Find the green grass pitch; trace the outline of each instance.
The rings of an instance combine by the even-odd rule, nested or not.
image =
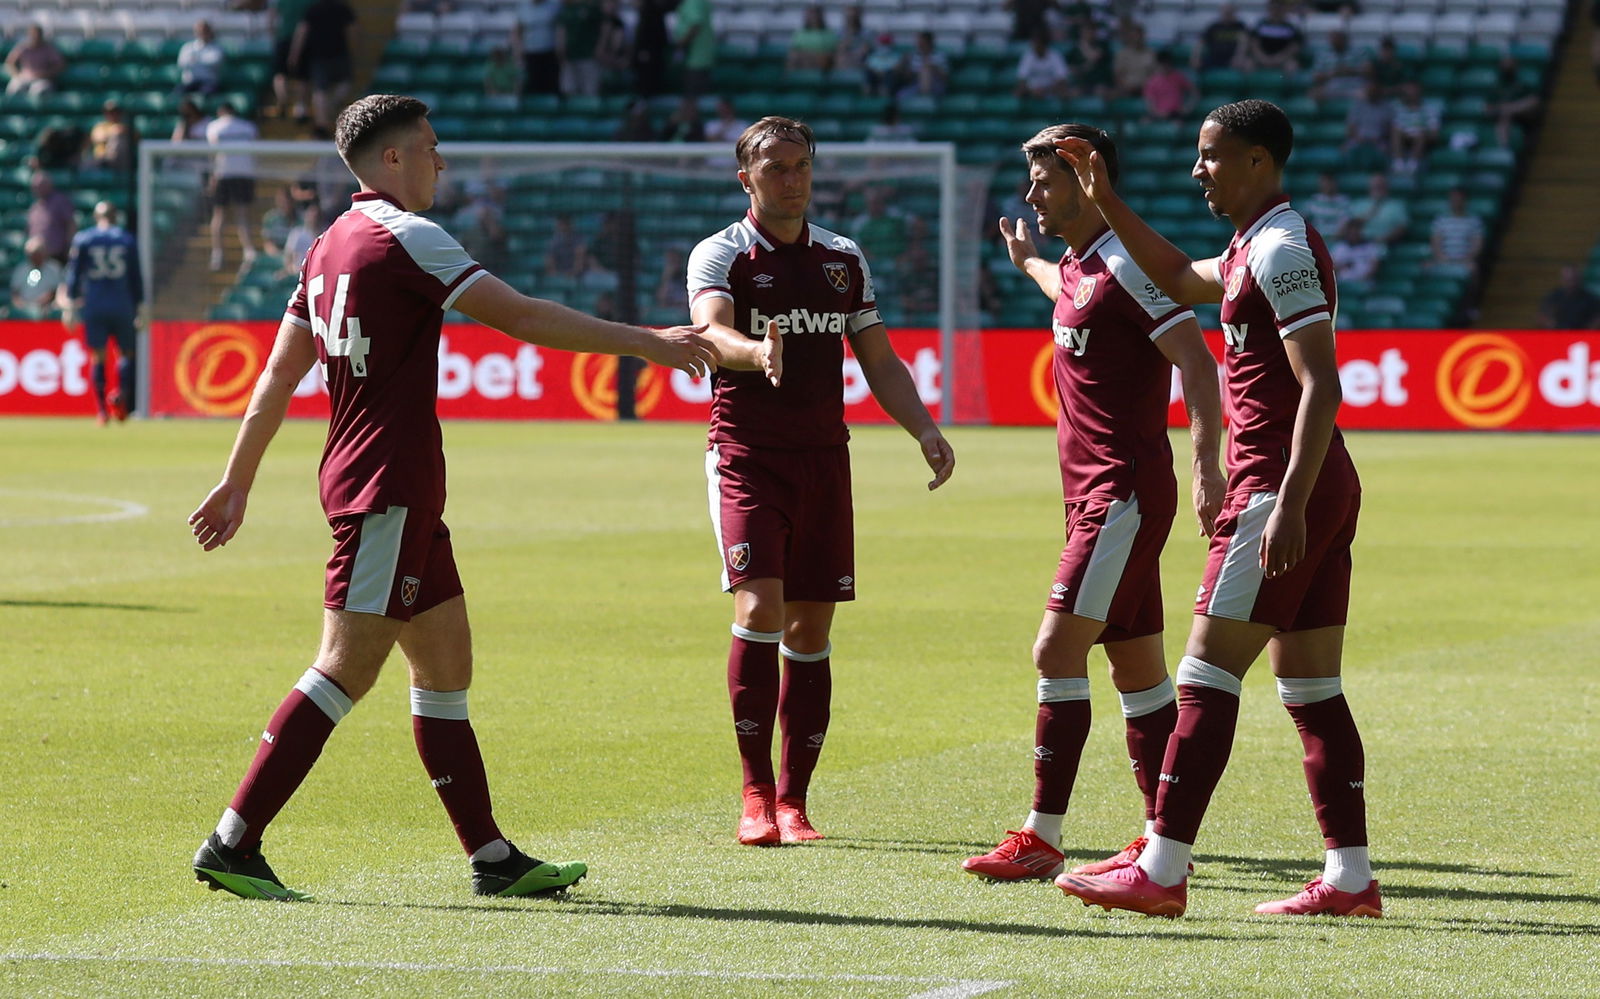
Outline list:
[[[854,439],[860,599],[837,615],[834,722],[809,809],[828,840],[798,848],[744,849],[733,841],[739,779],[723,676],[729,621],[705,510],[702,428],[681,425],[449,424],[450,522],[475,628],[477,672],[472,705],[503,828],[532,853],[590,862],[593,874],[563,901],[481,901],[411,743],[403,670],[396,663],[337,731],[313,775],[268,833],[267,854],[288,883],[318,895],[312,905],[249,903],[193,883],[188,859],[231,795],[270,712],[314,656],[328,535],[314,496],[320,425],[286,425],[263,468],[243,531],[224,551],[201,554],[183,522],[220,471],[235,424],[8,420],[0,431],[0,996],[668,996],[697,997],[1352,996],[1546,997],[1600,995],[1596,666],[1600,664],[1600,482],[1594,437],[1351,434],[1365,488],[1345,686],[1366,740],[1373,854],[1389,912],[1383,921],[1276,920],[1250,915],[1255,902],[1292,893],[1319,870],[1321,851],[1299,766],[1300,746],[1263,663],[1247,680],[1237,747],[1199,842],[1188,916],[1175,922],[1086,909],[1047,884],[987,886],[957,868],[1024,818],[1031,790],[1032,642],[1060,543],[1059,484],[1049,430],[953,429],[959,469],[948,487],[929,495],[914,443],[894,429],[858,429]],[[1116,702],[1097,652],[1092,677],[1096,721],[1066,827],[1069,859],[1096,858],[1123,845],[1140,826]],[[1164,557],[1169,657],[1179,654],[1204,549],[1183,511]]]

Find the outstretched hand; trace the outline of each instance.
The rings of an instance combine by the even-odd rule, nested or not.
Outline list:
[[[237,532],[243,521],[247,498],[247,492],[225,481],[215,487],[188,519],[193,535],[204,551],[211,551],[227,543]]]
[[[955,467],[955,457],[953,449],[936,427],[925,432],[918,438],[919,444],[928,465],[935,473],[935,477],[929,482],[927,487],[930,491],[936,489],[949,479]]]
[[[781,332],[776,321],[769,318],[765,337],[758,348],[758,355],[761,371],[774,387],[780,384],[783,367],[783,341]]]
[[[1078,137],[1068,137],[1054,141],[1058,157],[1065,161],[1074,172],[1086,196],[1093,202],[1098,202],[1099,197],[1111,190],[1109,175],[1103,159],[1088,140]]]
[[[1000,218],[999,223],[1000,233],[1005,242],[1011,262],[1020,270],[1026,272],[1025,265],[1028,260],[1038,257],[1039,253],[1033,238],[1030,226],[1025,219],[1016,219],[1014,229],[1010,219]]]
[[[704,377],[717,368],[722,359],[720,353],[711,340],[703,335],[707,327],[701,324],[692,326],[676,326],[659,330],[646,330],[650,335],[640,353],[645,359],[657,364],[683,371],[696,377]]]

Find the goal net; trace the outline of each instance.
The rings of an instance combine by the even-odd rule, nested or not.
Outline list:
[[[749,206],[729,147],[721,144],[552,144],[444,143],[439,150],[448,163],[430,217],[441,223],[481,263],[520,291],[620,321],[662,326],[688,322],[684,261],[696,243],[739,219]],[[224,144],[149,142],[140,147],[139,230],[153,318],[173,320],[269,320],[279,318],[295,283],[295,269],[306,238],[293,228],[322,226],[347,207],[356,184],[328,142],[264,142]],[[940,359],[939,412],[949,422],[984,412],[980,377],[961,380],[962,357],[976,357],[978,260],[990,170],[958,166],[950,143],[827,144],[817,150],[811,221],[860,242],[872,271],[880,308],[890,331],[936,332]],[[211,174],[220,172],[253,177],[253,190],[232,183],[231,196],[248,200],[224,209],[220,256],[210,235],[213,210]],[[238,223],[243,218],[254,254],[247,256]]]

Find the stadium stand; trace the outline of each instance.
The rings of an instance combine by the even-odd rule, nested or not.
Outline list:
[[[863,0],[861,21],[867,37],[888,34],[907,51],[918,31],[931,30],[950,67],[943,96],[868,97],[858,68],[782,71],[789,42],[804,15],[800,6],[776,0],[716,0],[719,58],[701,112],[710,120],[716,95],[728,95],[741,119],[781,112],[810,120],[822,141],[866,141],[894,102],[901,124],[922,141],[954,141],[962,165],[991,172],[989,220],[1011,195],[1022,167],[1017,143],[1045,124],[1074,118],[1101,125],[1115,134],[1124,151],[1123,192],[1138,210],[1193,255],[1213,255],[1228,237],[1228,225],[1208,219],[1187,180],[1196,120],[1148,121],[1141,98],[1112,98],[1081,88],[1066,102],[1045,108],[1013,94],[1020,43],[1012,13],[993,0]],[[1519,184],[1527,136],[1517,123],[1503,147],[1485,107],[1498,93],[1497,62],[1509,51],[1524,86],[1547,97],[1568,14],[1568,0],[1366,0],[1355,15],[1308,13],[1299,18],[1309,58],[1317,56],[1335,29],[1346,32],[1355,50],[1372,52],[1383,38],[1394,38],[1404,74],[1418,81],[1439,123],[1439,139],[1415,172],[1394,172],[1392,187],[1408,204],[1412,226],[1390,249],[1370,294],[1344,298],[1341,328],[1444,325],[1471,316],[1477,292],[1464,281],[1425,273],[1430,221],[1443,209],[1449,188],[1461,185],[1491,234],[1501,231]],[[48,11],[0,0],[0,16],[10,47],[30,21],[42,24],[68,57],[69,67],[54,94],[0,101],[0,205],[14,215],[27,205],[27,163],[40,130],[50,124],[89,127],[108,93],[115,93],[144,136],[170,135],[175,111],[176,53],[201,13],[211,20],[229,57],[224,93],[247,111],[269,97],[270,48],[264,16],[191,0],[148,0],[102,8],[102,0],[68,0]],[[610,72],[599,98],[484,94],[482,69],[489,49],[507,44],[517,16],[506,0],[455,0],[442,12],[416,0],[398,14],[368,89],[415,92],[435,106],[434,125],[443,141],[609,141],[636,100],[625,72]],[[1289,175],[1290,192],[1301,199],[1315,192],[1318,171],[1334,170],[1344,193],[1359,198],[1367,181],[1341,151],[1347,102],[1310,98],[1310,74],[1212,69],[1199,74],[1195,120],[1208,107],[1250,95],[1276,100],[1290,112],[1299,136]],[[1122,4],[1145,28],[1152,46],[1172,51],[1181,66],[1221,0],[1138,0]],[[541,257],[552,213],[562,208],[542,192],[513,183],[503,194],[504,255],[514,268]],[[281,306],[284,280],[265,259],[238,276],[214,305],[214,316],[273,317]],[[984,319],[997,325],[1036,325],[1035,294],[986,231],[977,233],[1002,306]],[[689,231],[710,232],[738,210],[737,198],[709,198],[667,186],[650,209],[678,219]],[[57,178],[84,210],[101,196],[129,205],[131,180],[80,170]],[[153,208],[160,233],[200,224],[196,203],[169,195]],[[592,297],[611,288],[547,281],[531,266],[527,274],[538,292]],[[639,285],[652,287],[670,239],[652,240]],[[1116,23],[1109,2],[1090,5],[1107,46],[1115,49]],[[673,93],[647,99],[643,113],[663,123],[680,97]],[[936,219],[935,207],[914,196],[894,206],[902,215]],[[11,267],[20,257],[20,240],[0,239],[0,266]],[[1062,51],[1079,22],[1053,25]],[[846,219],[861,211],[859,190],[838,211]],[[828,27],[841,29],[845,10],[829,7]],[[1262,4],[1240,4],[1246,22],[1254,22]],[[258,219],[273,191],[262,190]]]

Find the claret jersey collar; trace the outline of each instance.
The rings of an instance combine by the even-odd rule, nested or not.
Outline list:
[[[747,220],[769,250],[775,250],[790,246],[797,247],[809,247],[811,243],[811,225],[808,219],[803,222],[799,237],[793,243],[787,243],[778,239],[771,231],[762,226],[751,211],[747,209]]]
[[[1261,209],[1248,225],[1241,227],[1235,238],[1236,243],[1241,244],[1249,240],[1273,217],[1281,211],[1288,209],[1290,199],[1287,193],[1280,193],[1266,202]]]
[[[1111,239],[1113,234],[1108,224],[1102,224],[1087,241],[1081,249],[1069,245],[1067,252],[1068,257],[1081,261],[1088,258],[1098,251]]]

